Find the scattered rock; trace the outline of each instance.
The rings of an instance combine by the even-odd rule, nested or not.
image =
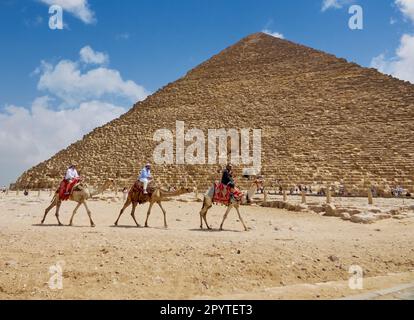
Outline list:
[[[400,215],[395,215],[391,218],[398,220],[402,220],[408,218],[408,216],[403,214],[398,214]]]
[[[336,217],[337,215],[337,209],[335,205],[331,204],[327,204],[325,207],[325,216]]]
[[[370,224],[375,222],[376,220],[374,214],[370,213],[364,213],[360,214],[357,214],[352,216],[350,221],[355,223]]]
[[[17,266],[18,262],[14,260],[10,260],[5,262],[5,266],[12,267],[13,267]]]
[[[156,283],[160,284],[165,282],[165,281],[162,277],[158,276],[156,277],[152,280]]]
[[[374,214],[374,216],[378,219],[376,220],[381,220],[390,219],[391,217],[391,215],[383,213],[379,213],[381,214]]]
[[[322,206],[317,205],[314,205],[307,207],[310,208],[308,209],[316,213],[320,213],[324,212],[324,207]]]
[[[401,212],[401,210],[399,209],[393,209],[389,211],[389,214],[394,216],[395,215],[399,215]]]
[[[296,209],[293,211],[299,212],[303,211],[308,210],[308,206],[305,204],[300,204],[296,205],[294,209]]]
[[[337,256],[333,255],[332,255],[328,257],[330,261],[334,262],[339,261],[339,258]]]

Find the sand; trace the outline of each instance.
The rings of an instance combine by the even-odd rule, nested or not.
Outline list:
[[[336,218],[323,217],[318,214],[289,212],[284,210],[255,206],[241,207],[242,215],[251,230],[244,232],[235,212],[231,213],[223,231],[199,231],[199,211],[202,203],[191,201],[193,194],[164,204],[168,214],[169,229],[164,230],[161,210],[155,206],[150,221],[150,228],[136,228],[128,211],[121,220],[118,228],[112,227],[123,202],[107,193],[101,200],[88,202],[97,228],[90,228],[84,207],[79,210],[74,227],[57,227],[53,211],[48,217],[44,226],[39,226],[44,210],[50,202],[49,192],[43,192],[38,199],[36,191],[27,196],[11,194],[0,196],[0,299],[254,299],[336,299],[414,281],[414,218],[410,217],[404,220],[390,219],[367,225],[356,224]],[[364,290],[351,290],[348,285],[349,269],[353,265],[359,265],[364,270]],[[48,286],[52,274],[49,269],[57,263],[61,266],[63,273],[63,289],[53,290]],[[218,228],[226,208],[216,205],[207,217],[214,228]],[[61,210],[61,222],[68,223],[75,203],[65,202]],[[148,205],[138,207],[137,220],[143,225]],[[399,199],[380,201],[383,206],[398,205]],[[345,199],[355,204],[364,204],[365,199]]]

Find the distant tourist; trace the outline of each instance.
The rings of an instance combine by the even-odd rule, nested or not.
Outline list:
[[[371,188],[371,192],[373,197],[377,197],[377,190],[375,186],[372,186]]]
[[[401,186],[397,186],[393,191],[395,192],[392,192],[395,197],[401,197],[403,194],[404,190]]]

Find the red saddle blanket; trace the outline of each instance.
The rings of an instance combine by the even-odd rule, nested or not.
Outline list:
[[[129,192],[129,195],[133,201],[135,201],[141,204],[146,202],[151,197],[155,190],[155,188],[149,185],[147,188],[147,194],[144,194],[143,184],[139,181],[136,181],[132,187]]]
[[[213,202],[217,204],[223,204],[228,205],[230,202],[231,187],[225,185],[221,183],[215,183],[214,187],[215,189],[214,193]],[[242,198],[243,194],[241,191],[236,188],[233,193],[236,200],[240,200]]]
[[[59,189],[59,199],[62,201],[67,201],[70,197],[70,195],[72,191],[74,186],[80,182],[80,179],[76,179],[72,180],[73,181],[69,183],[68,181],[64,179],[61,183]]]

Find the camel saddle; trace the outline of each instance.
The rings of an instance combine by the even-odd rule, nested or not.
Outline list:
[[[72,196],[73,191],[82,191],[83,187],[82,183],[80,179],[75,179],[70,183],[67,182],[69,181],[63,180],[61,183],[59,188],[57,192],[61,201],[65,201],[69,200],[70,196],[71,194]],[[69,189],[69,194],[65,194],[67,189]]]
[[[230,201],[231,187],[223,184],[221,183],[215,183],[214,186],[214,190],[213,203],[218,204],[229,205]],[[239,201],[243,197],[243,193],[239,190],[236,187],[233,194],[236,200]]]
[[[153,193],[155,192],[155,188],[152,184],[152,182],[149,183],[147,187],[147,194],[144,193],[144,190],[143,183],[139,181],[136,181],[130,190],[129,195],[130,195],[132,199],[136,199],[136,201],[140,204],[147,202],[149,198],[151,198]]]

